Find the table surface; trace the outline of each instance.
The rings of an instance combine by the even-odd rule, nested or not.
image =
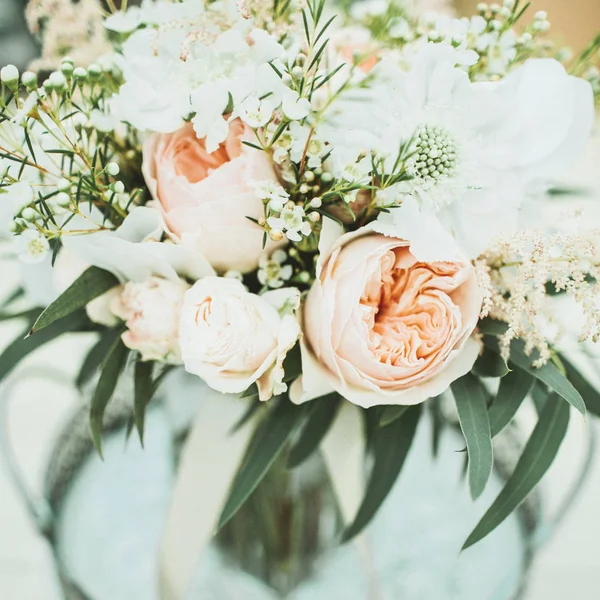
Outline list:
[[[595,463],[591,474],[563,524],[539,554],[534,564],[525,600],[598,600],[600,596],[600,518],[598,512],[600,497],[600,447],[595,450]],[[37,535],[15,491],[4,463],[0,459],[0,599],[5,600],[59,600],[54,579],[50,552],[45,542]],[[40,481],[47,447],[53,431],[77,400],[75,393],[62,387],[52,387],[40,380],[25,381],[25,393],[20,394],[18,407],[13,411],[12,440],[25,470],[32,475],[32,485]],[[574,415],[567,438],[545,482],[546,490],[551,504],[557,503],[581,458],[581,441],[586,425]],[[91,338],[63,339],[39,351],[28,363],[36,365],[59,365],[67,374],[73,376]],[[595,202],[600,200],[600,136],[595,137],[584,160],[570,176],[569,181],[594,189]],[[18,279],[18,266],[12,261],[0,258],[0,299],[10,291]],[[19,333],[19,324],[0,324],[0,349]],[[595,423],[596,429],[600,434],[600,423]]]

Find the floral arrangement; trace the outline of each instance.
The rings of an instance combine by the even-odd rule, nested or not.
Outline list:
[[[4,65],[0,101],[0,216],[18,257],[26,263],[53,266],[58,297],[48,305],[27,312],[29,336],[17,338],[0,359],[1,377],[38,346],[69,332],[98,332],[98,341],[84,361],[77,383],[97,382],[89,410],[92,435],[101,452],[102,418],[120,377],[133,373],[135,392],[133,419],[142,436],[145,410],[167,372],[183,368],[219,392],[237,395],[248,411],[238,426],[254,428],[244,461],[231,486],[219,524],[225,524],[250,495],[275,459],[291,444],[295,465],[316,451],[344,405],[358,406],[365,424],[370,482],[343,539],[354,537],[369,523],[399,474],[424,407],[435,407],[452,396],[466,444],[470,491],[475,499],[482,493],[494,466],[492,439],[510,423],[533,388],[538,399],[539,419],[507,485],[466,541],[470,547],[499,525],[527,496],[553,461],[566,431],[571,409],[600,414],[600,396],[558,348],[555,295],[571,295],[585,316],[580,341],[600,338],[598,232],[575,213],[543,225],[542,210],[557,175],[578,159],[591,133],[598,82],[594,68],[598,39],[578,58],[546,41],[549,23],[543,11],[525,21],[526,7],[518,0],[479,6],[476,17],[459,19],[440,13],[417,16],[408,5],[376,0],[344,7],[319,0],[144,1],[141,6],[114,8],[104,19],[106,53],[84,66],[67,57],[45,78]],[[24,316],[7,308],[4,317]]]

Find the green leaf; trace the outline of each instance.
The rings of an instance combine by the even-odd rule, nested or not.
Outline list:
[[[138,432],[141,445],[143,446],[144,440],[145,411],[154,393],[153,376],[154,362],[138,360],[135,365],[134,376],[134,420]]]
[[[461,428],[467,444],[469,484],[473,499],[478,498],[484,490],[493,468],[493,454],[490,424],[487,407],[487,395],[480,380],[470,373],[452,383],[451,388],[456,404]]]
[[[333,422],[336,416],[342,400],[338,393],[333,393],[318,399],[311,403],[308,416],[300,432],[299,437],[295,444],[291,448],[288,459],[288,467],[291,468],[298,466],[308,458],[319,446]]]
[[[17,312],[0,312],[0,322],[5,321],[16,319],[25,318],[28,322],[32,323],[39,316],[43,309],[44,308],[38,307],[32,308]]]
[[[520,340],[514,340],[511,345],[510,356],[509,363],[529,373],[542,382],[568,402],[581,413],[585,415],[586,411],[585,404],[579,392],[560,371],[554,363],[548,362],[544,365],[538,368],[533,366],[536,356],[527,356],[524,349],[526,345]],[[484,337],[485,346],[500,354],[499,344],[497,339],[492,337]]]
[[[20,335],[0,354],[0,380],[7,376],[23,359],[40,347],[67,332],[85,330],[90,321],[84,311],[79,311],[54,323],[39,334],[35,336],[24,337],[27,331]]]
[[[306,405],[295,406],[284,396],[267,415],[259,425],[250,443],[244,460],[232,484],[229,495],[220,517],[218,528],[223,527],[233,516],[256,488],[267,472],[270,467],[280,454],[291,435],[295,432],[307,410]]]
[[[539,482],[554,460],[567,431],[570,413],[570,407],[553,394],[549,399],[530,438],[525,447],[513,473],[496,499],[477,525],[464,544],[463,549],[470,547],[485,537],[498,526],[515,510],[519,507]]]
[[[35,333],[56,321],[84,307],[90,302],[117,285],[118,281],[113,274],[95,267],[90,267],[63,293],[45,309],[34,324],[31,333]]]
[[[478,326],[479,331],[484,335],[494,336],[499,337],[505,334],[509,326],[504,322],[499,320],[493,319],[488,317],[479,321]]]
[[[379,427],[374,431],[372,443],[374,462],[364,498],[354,521],[345,531],[343,535],[343,541],[347,541],[354,537],[366,527],[382,504],[395,483],[402,468],[411,446],[421,414],[421,406],[411,406],[401,418],[384,427]]]
[[[90,407],[90,429],[93,440],[99,454],[102,458],[102,440],[103,418],[105,410],[114,393],[120,376],[125,366],[129,352],[119,336],[114,342],[102,364],[100,377],[93,396]]]
[[[524,400],[531,390],[535,380],[533,376],[525,371],[517,369],[510,372],[501,379],[496,398],[489,411],[490,428],[492,437],[497,435],[510,423]]]
[[[499,354],[485,348],[483,353],[476,361],[473,368],[473,372],[480,377],[501,378],[505,376],[510,371],[506,362]]]
[[[591,384],[587,380],[576,368],[573,364],[568,361],[562,354],[560,358],[566,371],[566,375],[571,383],[581,395],[585,402],[586,406],[590,413],[600,417],[600,392]]]
[[[379,421],[379,425],[382,427],[386,426],[392,423],[403,416],[410,406],[397,405],[399,406],[387,406],[383,407]]]
[[[95,345],[90,349],[83,362],[76,379],[76,385],[81,390],[90,380],[93,376],[95,372],[99,369],[102,362],[115,342],[116,338],[120,336],[123,331],[119,328],[105,330]]]

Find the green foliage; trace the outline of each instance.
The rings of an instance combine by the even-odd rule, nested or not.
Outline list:
[[[567,377],[571,383],[581,395],[589,412],[595,416],[600,417],[600,394],[575,367],[572,363],[567,360],[563,355],[560,355],[560,359],[565,369]]]
[[[107,329],[102,332],[98,341],[94,344],[85,357],[76,379],[76,385],[81,390],[91,379],[100,367],[107,354],[115,342],[116,338],[120,336],[123,331],[119,327],[112,329]]]
[[[290,451],[288,459],[288,466],[292,468],[301,464],[316,451],[332,424],[338,412],[342,399],[337,393],[333,393],[317,399],[310,403],[308,416],[301,430],[298,438]]]
[[[490,428],[492,437],[498,435],[511,421],[514,417],[522,403],[531,390],[535,381],[534,377],[525,371],[518,369],[512,371],[502,378],[494,401],[489,411]]]
[[[101,366],[101,373],[90,406],[90,429],[93,441],[100,456],[102,456],[102,439],[103,419],[105,410],[115,391],[118,381],[127,361],[129,351],[122,342],[119,336],[114,342],[104,360]]]
[[[345,531],[343,535],[343,541],[347,541],[353,538],[366,527],[382,504],[396,481],[411,447],[421,415],[421,406],[413,406],[406,411],[403,416],[384,427],[378,427],[372,433],[372,447],[374,462],[364,498],[354,521]]]
[[[484,490],[493,468],[493,454],[490,424],[487,406],[487,395],[482,383],[473,374],[468,374],[453,382],[451,388],[456,404],[461,428],[467,444],[468,458],[468,471],[471,494],[474,499],[478,498]]]
[[[506,361],[497,353],[484,348],[483,352],[476,362],[473,368],[473,372],[480,377],[488,377],[493,378],[504,377],[509,371]]]
[[[552,463],[566,434],[570,413],[570,407],[553,393],[549,398],[536,426],[523,452],[513,473],[500,493],[497,498],[470,535],[464,545],[463,549],[470,547],[485,537],[504,521],[513,511],[517,509],[533,490]]]
[[[118,281],[114,275],[96,267],[90,267],[64,292],[42,312],[32,327],[31,333],[33,334],[60,319],[76,311],[85,307],[88,303],[117,285]]]
[[[385,406],[381,412],[379,421],[379,425],[383,427],[388,425],[392,423],[399,418],[401,418],[409,407],[402,405],[396,406]]]
[[[258,485],[282,451],[286,443],[298,428],[307,411],[307,405],[298,406],[291,403],[288,398],[282,396],[268,413],[258,426],[250,443],[243,462],[232,484],[229,495],[220,517],[218,528],[223,527],[239,509]]]

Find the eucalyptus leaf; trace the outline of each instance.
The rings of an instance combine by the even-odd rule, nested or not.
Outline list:
[[[142,447],[144,442],[145,411],[154,394],[153,375],[154,363],[149,361],[144,361],[138,360],[135,365],[134,376],[134,420]]]
[[[379,425],[383,427],[388,425],[392,423],[399,418],[401,418],[409,407],[402,405],[396,406],[387,406],[383,407],[379,421]]]
[[[401,471],[412,444],[421,414],[421,405],[409,407],[402,417],[384,427],[379,427],[373,432],[372,447],[374,458],[374,462],[364,498],[354,521],[345,531],[343,535],[343,541],[348,541],[361,532],[369,523],[386,498],[397,479]]]
[[[120,336],[123,330],[119,328],[109,329],[101,333],[100,337],[96,343],[90,349],[83,362],[76,379],[76,385],[81,390],[91,379],[98,370],[109,351],[115,342],[116,338]]]
[[[525,352],[525,344],[520,340],[514,340],[511,345],[510,352],[510,364],[529,373],[539,380],[569,403],[581,413],[585,415],[586,411],[585,404],[579,392],[560,371],[554,363],[548,362],[540,367],[534,367],[533,364],[537,356],[534,352],[533,356],[528,356]],[[495,352],[500,353],[498,341],[495,337],[486,336],[484,339],[484,344]]]
[[[31,334],[35,333],[56,321],[84,307],[91,301],[118,285],[118,281],[113,274],[96,267],[90,267],[53,302],[44,310],[32,327]]]
[[[7,376],[20,362],[38,348],[66,333],[85,329],[89,322],[88,318],[84,311],[79,311],[54,323],[36,336],[30,336],[26,337],[27,331],[18,336],[0,355],[0,380]]]
[[[317,399],[311,403],[309,412],[306,420],[300,431],[298,439],[291,449],[288,458],[288,467],[292,468],[301,464],[316,450],[327,433],[336,416],[342,400],[338,393],[333,393]]]
[[[115,391],[118,381],[126,363],[129,352],[119,337],[114,342],[101,366],[101,372],[90,406],[90,429],[93,441],[99,454],[102,458],[102,439],[103,419],[106,408]]]
[[[498,354],[486,348],[481,356],[479,356],[473,367],[473,372],[480,377],[501,378],[510,372],[506,361]]]
[[[578,369],[561,354],[560,358],[566,371],[566,376],[574,387],[578,390],[585,402],[588,411],[596,416],[600,417],[600,392],[577,370]]]
[[[483,386],[479,379],[470,373],[452,383],[451,387],[458,412],[460,425],[467,444],[469,485],[473,499],[478,498],[484,490],[493,469],[493,454],[490,424],[487,406],[487,395]]]
[[[527,372],[520,369],[517,369],[510,372],[501,379],[497,394],[494,402],[490,408],[489,413],[490,426],[492,437],[498,435],[512,420],[522,403],[533,387],[535,380],[533,376]]]
[[[554,460],[567,431],[571,408],[553,393],[549,398],[534,430],[525,447],[513,473],[494,502],[479,522],[464,544],[463,549],[470,547],[485,537],[497,527],[515,510],[521,505],[539,482]]]
[[[307,404],[298,406],[291,403],[288,398],[282,397],[259,425],[250,443],[244,460],[231,486],[229,495],[220,517],[218,528],[223,527],[233,516],[256,488],[267,472],[270,467],[282,451],[287,441],[297,429],[307,410]]]

